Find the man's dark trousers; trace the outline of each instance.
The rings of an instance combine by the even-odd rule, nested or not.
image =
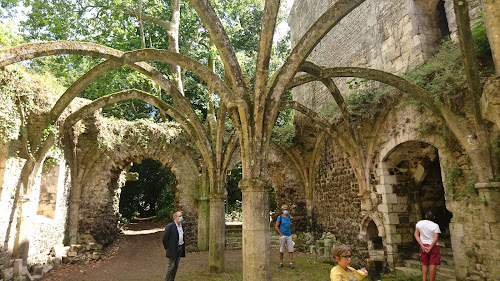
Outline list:
[[[182,251],[183,251],[184,244],[180,246],[179,246],[177,250],[177,253],[176,258],[169,258],[168,268],[167,271],[165,281],[174,281],[180,260]]]

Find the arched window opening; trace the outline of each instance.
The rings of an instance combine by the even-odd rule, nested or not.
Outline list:
[[[47,158],[44,162],[42,171],[42,175],[40,185],[40,190],[39,201],[37,210],[37,214],[44,216],[51,219],[54,219],[57,200],[57,195],[59,180],[60,167],[60,163],[56,159],[52,158]]]
[[[383,244],[382,239],[378,234],[378,230],[376,224],[372,221],[370,221],[367,228],[367,238],[369,242],[370,244],[371,242],[371,246],[370,248],[374,250],[378,250],[383,249]]]

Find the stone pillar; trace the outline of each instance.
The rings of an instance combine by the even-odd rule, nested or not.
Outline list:
[[[79,215],[79,209],[81,200],[77,199],[73,199],[70,203],[69,214],[69,232],[68,236],[70,244],[77,244],[78,233]]]
[[[393,193],[393,189],[392,185],[397,184],[397,180],[395,176],[389,174],[386,163],[382,162],[377,170],[377,174],[380,180],[380,184],[375,186],[377,193],[382,196],[382,201],[378,206],[378,210],[382,215],[386,235],[384,244],[386,248],[388,266],[392,271],[395,270],[397,259],[398,250],[397,247],[401,242],[401,234],[397,234],[396,225],[400,223],[398,216],[393,210],[394,204],[397,203],[397,195]]]
[[[488,256],[485,259],[485,263],[488,268],[490,276],[500,276],[500,267],[498,266],[500,263],[500,182],[486,182],[484,183],[476,183],[475,186],[479,193],[479,197],[483,198],[484,202],[482,206],[482,216],[484,219],[486,237],[484,237],[485,241],[489,248],[486,252]]]
[[[312,230],[313,206],[313,199],[311,194],[310,196],[306,197],[306,201],[307,221],[308,222],[307,227],[308,231],[310,231]]]
[[[209,249],[209,226],[210,216],[209,199],[206,197],[199,197],[198,200],[198,240],[197,242],[198,246],[198,250],[205,251]]]
[[[16,229],[16,236],[14,244],[14,249],[13,256],[19,258],[23,260],[24,264],[27,264],[27,261],[29,252],[31,232],[31,226],[32,214],[33,210],[32,201],[29,196],[24,195],[19,199],[20,207],[18,221]]]
[[[242,192],[243,226],[242,230],[243,238],[243,281],[258,281],[271,280],[270,269],[270,239],[269,216],[269,199],[270,181],[257,178],[255,179],[244,179],[239,182],[239,186]]]
[[[371,193],[368,191],[364,191],[357,194],[360,200],[361,204],[361,210],[366,211],[372,211],[372,204]]]
[[[1,199],[2,194],[4,179],[5,171],[6,167],[6,163],[8,156],[8,144],[0,144],[0,201]]]
[[[226,198],[225,194],[218,193],[214,193],[209,196],[210,204],[210,210],[209,251],[209,268],[211,272],[224,272],[225,254],[225,215],[224,203]]]

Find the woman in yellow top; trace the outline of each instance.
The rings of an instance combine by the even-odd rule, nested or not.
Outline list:
[[[347,245],[339,244],[334,246],[332,250],[332,254],[338,265],[332,268],[330,275],[331,281],[356,281],[364,279],[368,274],[367,270],[364,268],[357,270],[349,266],[352,264],[351,251]]]

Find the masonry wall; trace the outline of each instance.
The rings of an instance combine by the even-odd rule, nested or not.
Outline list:
[[[11,221],[12,211],[15,195],[15,189],[24,161],[9,154],[8,147],[8,143],[0,157],[0,163],[3,163],[3,173],[0,200],[0,241],[3,241],[0,245],[0,265],[5,265],[10,258],[14,245],[15,230],[17,225],[17,216],[14,215]]]
[[[70,170],[64,158],[61,158],[56,164],[45,173],[42,173],[40,187],[39,198],[51,198],[50,202],[44,206],[43,211],[39,208],[34,218],[32,226],[32,238],[30,241],[29,264],[41,264],[46,263],[52,248],[56,245],[63,245],[65,235],[69,206],[69,196],[71,180]],[[34,202],[34,208],[42,206],[46,203],[39,200]],[[46,196],[48,192],[51,196]]]
[[[305,189],[304,184],[293,162],[282,149],[272,144],[268,162],[268,174],[270,178],[276,194],[277,209],[275,217],[281,213],[280,208],[284,204],[288,205],[290,214],[293,220],[291,228],[293,233],[308,231],[309,226],[307,220],[307,209],[305,197]]]
[[[330,232],[335,235],[337,239],[351,246],[357,255],[363,255],[367,244],[359,240],[360,225],[362,217],[361,210],[360,201],[358,197],[359,190],[358,183],[347,157],[342,151],[339,151],[335,143],[331,140],[327,140],[322,151],[315,177],[316,180],[313,192],[313,230],[317,239],[324,232]]]
[[[51,248],[57,245],[63,245],[68,208],[68,196],[70,185],[70,176],[68,167],[66,165],[64,158],[54,160],[56,161],[57,172],[53,171],[47,173],[43,175],[39,175],[32,189],[30,194],[24,195],[21,194],[19,204],[23,204],[23,217],[28,221],[27,226],[27,233],[30,238],[28,256],[27,260],[29,264],[42,264],[47,262]],[[13,211],[13,205],[16,194],[16,186],[20,176],[25,160],[16,156],[6,149],[0,158],[0,162],[4,161],[4,165],[2,180],[2,185],[0,203],[0,241],[2,241],[0,248],[0,267],[9,267],[8,261],[12,258],[14,243],[17,233],[19,210]],[[48,208],[40,213],[37,212],[40,197],[43,197],[46,190],[54,190],[55,192],[52,197],[50,215],[48,215]]]
[[[322,66],[332,67],[337,66],[354,66],[374,68],[397,74],[401,74],[424,62],[437,48],[442,37],[436,7],[438,1],[408,0],[366,0],[337,24],[321,41],[306,59]],[[337,1],[321,0],[310,1],[306,0],[295,0],[288,21],[290,26],[292,49],[318,17]],[[331,105],[331,96],[322,83],[315,82],[293,89],[294,99],[315,109],[321,109],[324,105]],[[356,86],[354,82],[359,82],[362,88],[379,85],[373,82],[361,83],[362,79],[340,78],[334,78],[342,94],[349,94],[359,89],[350,90],[349,86]],[[451,0],[444,0],[444,11],[452,37],[456,39],[456,27]],[[481,7],[479,0],[469,1],[471,18],[474,22]]]
[[[172,124],[171,131],[167,131],[168,124],[147,124],[139,122],[131,122],[121,121],[120,125],[124,138],[119,141],[108,146],[100,138],[99,134],[105,134],[114,135],[113,131],[116,127],[111,120],[99,117],[95,118],[91,117],[85,121],[85,132],[78,137],[74,151],[79,151],[76,155],[72,156],[75,164],[72,168],[78,176],[73,182],[74,193],[75,199],[80,200],[78,217],[78,236],[79,240],[86,239],[93,239],[97,242],[106,245],[110,243],[115,239],[119,232],[118,222],[120,217],[119,210],[120,188],[124,183],[120,176],[134,162],[140,162],[144,159],[151,158],[160,162],[173,172],[177,180],[175,205],[174,209],[183,211],[187,244],[196,245],[197,237],[197,208],[198,180],[199,170],[194,160],[196,154],[189,141],[184,141],[189,137],[179,128]]]

